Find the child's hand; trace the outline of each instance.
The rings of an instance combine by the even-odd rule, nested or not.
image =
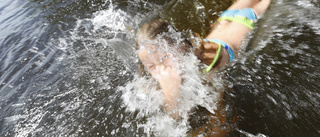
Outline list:
[[[181,83],[181,76],[175,68],[166,66],[164,65],[157,65],[156,69],[159,75],[158,74],[157,79],[159,83],[163,90],[164,94],[167,100],[168,99],[173,99],[179,96],[179,91]]]
[[[200,40],[200,41],[194,53],[197,57],[202,62],[208,65],[210,65],[214,58],[219,47],[220,46],[214,43],[206,42],[204,42],[198,33],[194,33],[193,36],[198,39]]]
[[[165,98],[166,107],[167,111],[171,112],[175,110],[175,104],[176,100],[174,100],[180,96],[181,74],[173,67],[169,67],[164,65],[157,65],[156,68],[157,72],[159,72],[156,78],[160,85],[163,91]],[[174,113],[176,112],[172,112]],[[177,114],[173,114],[175,115]]]
[[[219,47],[217,44],[211,43],[201,43],[195,50],[195,53],[194,53],[201,62],[206,63],[204,64],[210,65],[216,55],[216,53]],[[203,44],[204,44],[206,45],[204,46]]]

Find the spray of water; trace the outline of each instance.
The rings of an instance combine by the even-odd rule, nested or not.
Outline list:
[[[176,120],[171,117],[163,110],[164,96],[157,82],[149,75],[141,76],[137,70],[138,61],[135,49],[135,34],[141,22],[150,15],[148,11],[153,11],[158,14],[157,9],[164,7],[142,0],[128,1],[134,8],[144,11],[128,13],[115,6],[111,1],[108,9],[99,11],[93,14],[91,19],[78,19],[75,27],[58,38],[51,41],[46,46],[50,47],[49,53],[60,52],[64,53],[58,56],[41,53],[41,49],[36,47],[30,48],[27,52],[39,55],[39,61],[27,59],[21,61],[34,63],[37,69],[32,70],[32,65],[28,71],[43,71],[40,76],[35,76],[36,80],[32,81],[33,85],[25,85],[17,87],[9,86],[14,91],[28,86],[28,91],[34,90],[39,91],[29,96],[22,95],[26,101],[11,106],[22,111],[4,119],[5,123],[14,124],[13,131],[16,136],[35,136],[48,135],[83,136],[95,135],[118,136],[132,134],[138,136],[185,136],[190,127],[188,120],[189,116],[188,112],[197,105],[202,106],[212,113],[217,107],[217,101],[223,88],[222,80],[218,77],[212,77],[208,80],[199,70],[199,63],[195,56],[191,54],[182,55],[177,57],[183,81],[181,88],[181,96],[177,100],[177,109],[182,119]],[[258,30],[254,30],[254,36],[249,37],[256,43],[252,44],[248,41],[249,45],[255,45],[250,52],[245,51],[235,62],[239,64],[230,69],[237,69],[236,73],[241,73],[240,77],[235,77],[233,81],[226,84],[231,87],[235,84],[251,85],[256,98],[260,94],[263,99],[257,98],[265,108],[261,108],[262,112],[278,116],[278,110],[284,111],[285,122],[290,123],[302,117],[299,112],[309,108],[312,115],[307,116],[317,118],[319,102],[319,94],[311,91],[312,87],[316,89],[316,85],[304,86],[297,83],[306,81],[312,84],[316,83],[319,73],[312,74],[313,72],[304,70],[316,67],[319,60],[317,54],[310,54],[320,48],[313,48],[314,44],[303,42],[296,46],[299,37],[304,35],[304,26],[310,27],[315,34],[319,34],[319,8],[309,1],[303,1],[289,2],[284,0],[274,2],[269,12],[257,24]],[[239,132],[247,136],[266,136],[259,131],[255,132],[248,131],[249,129],[238,129]],[[289,81],[296,84],[285,88],[281,81],[293,78],[303,80]],[[298,128],[295,124],[316,125],[316,120],[307,119],[302,123],[294,123],[292,128]],[[294,68],[297,74],[303,70],[307,78],[298,77],[289,70]],[[63,72],[53,76],[59,67],[55,66],[57,62],[66,66],[57,72]],[[273,120],[260,123],[270,127],[278,122]],[[57,57],[51,62],[51,66],[45,63],[49,57]],[[173,49],[165,45],[165,49],[160,51],[170,53]],[[42,82],[45,76],[50,76],[51,83]],[[171,37],[178,42],[182,40],[178,34]],[[298,55],[297,62],[287,59]],[[298,98],[302,95],[309,100],[302,101]],[[204,6],[198,5],[198,9],[201,13]],[[301,93],[291,88],[300,87]],[[279,57],[270,56],[279,51]],[[277,45],[268,46],[275,41]],[[207,80],[211,84],[202,84]],[[283,117],[275,117],[280,121]],[[252,59],[253,65],[248,66]],[[263,51],[268,54],[258,54]],[[9,131],[7,136],[12,136]],[[309,49],[315,49],[310,52]],[[41,69],[47,66],[47,69]],[[277,87],[279,83],[281,87]]]
[[[166,35],[173,39],[174,43],[168,44],[168,42],[163,42],[160,35],[156,41],[163,44],[159,48],[148,52],[158,52],[165,53],[173,58],[179,62],[177,65],[181,72],[183,81],[181,86],[180,97],[176,99],[176,109],[179,113],[180,119],[176,120],[171,117],[167,113],[163,111],[164,101],[164,97],[161,89],[155,79],[149,75],[143,76],[136,74],[135,78],[125,86],[118,89],[123,92],[122,97],[127,108],[127,111],[132,112],[138,112],[138,117],[136,118],[141,120],[137,123],[139,127],[143,127],[144,131],[149,135],[166,136],[185,136],[190,127],[188,120],[190,110],[197,105],[207,108],[207,110],[214,114],[213,110],[216,110],[216,103],[218,100],[223,87],[221,80],[217,77],[211,78],[210,80],[213,86],[205,85],[203,83],[208,80],[204,76],[199,69],[199,60],[191,53],[181,55],[176,52],[177,47],[171,46],[174,45],[179,47],[184,40],[181,36],[182,34],[174,31],[173,29],[169,29],[169,33]]]
[[[58,79],[52,83],[48,83],[53,87],[59,88],[51,88],[49,87],[42,89],[29,100],[32,104],[25,107],[26,109],[19,115],[5,119],[9,122],[13,122],[17,121],[13,129],[16,136],[26,136],[31,135],[36,136],[41,134],[54,135],[68,135],[75,134],[79,135],[83,134],[85,130],[95,128],[95,126],[87,127],[86,124],[80,124],[83,118],[95,116],[96,118],[101,116],[91,112],[97,111],[107,115],[113,108],[106,106],[102,103],[94,104],[94,102],[116,103],[109,98],[117,98],[117,94],[114,89],[119,84],[125,83],[124,78],[129,77],[130,67],[123,67],[135,61],[129,54],[133,48],[131,43],[134,33],[125,26],[136,27],[136,24],[129,24],[139,22],[138,15],[136,21],[132,22],[128,21],[133,18],[119,9],[115,9],[111,4],[108,9],[96,12],[91,19],[78,19],[74,28],[65,33],[60,37],[52,40],[48,43],[47,47],[54,47],[53,52],[63,53],[56,58],[54,63],[59,62],[62,64],[67,65],[67,69],[49,79]],[[98,125],[96,121],[91,118],[84,123],[92,122]],[[98,105],[90,111],[86,110],[94,105]],[[107,121],[110,119],[102,117],[100,121]],[[121,39],[121,44],[113,44]],[[34,48],[29,51],[33,52],[38,49]],[[50,124],[50,120],[56,121]],[[102,99],[98,96],[105,96]],[[123,81],[122,83],[115,81]],[[110,131],[103,131],[109,133]]]

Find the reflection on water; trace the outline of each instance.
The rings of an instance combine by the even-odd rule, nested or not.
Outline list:
[[[158,90],[155,82],[145,77],[139,77],[137,69],[138,61],[135,54],[135,32],[141,24],[153,18],[160,17],[165,18],[179,30],[185,33],[196,32],[204,35],[211,29],[208,25],[214,21],[220,13],[230,5],[232,1],[216,1],[194,0],[190,1],[146,0],[127,1],[123,0],[65,1],[54,1],[50,0],[40,1],[6,1],[2,0],[0,6],[0,28],[1,32],[0,41],[0,136],[55,136],[59,135],[76,136],[148,136],[175,135],[185,136],[192,126],[188,122],[188,113],[184,113],[182,121],[174,121],[161,111],[161,94]],[[302,1],[284,0],[273,2],[269,10],[257,24],[255,29],[246,41],[238,59],[220,72],[224,74],[223,79],[215,78],[215,88],[223,87],[233,90],[226,95],[232,98],[238,114],[237,129],[228,135],[233,136],[320,136],[320,129],[320,103],[319,83],[320,41],[319,37],[320,33],[318,14],[320,13],[319,2],[314,0]],[[199,74],[196,70],[197,61],[193,55],[183,57],[189,63],[184,63],[187,72],[184,96],[184,103],[181,107],[184,112],[200,104],[207,108],[214,108],[210,101],[217,99],[217,93],[205,86],[201,86]],[[145,93],[138,90],[141,86],[153,92]],[[195,98],[188,99],[191,95]]]

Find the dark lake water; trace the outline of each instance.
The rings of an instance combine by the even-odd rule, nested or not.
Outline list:
[[[167,20],[180,31],[184,33],[197,32],[204,36],[210,29],[209,24],[214,22],[220,13],[225,10],[231,5],[232,1],[205,0],[61,0],[0,0],[0,136],[143,136],[188,136],[188,131],[192,128],[185,117],[180,121],[175,121],[161,112],[161,95],[154,86],[155,82],[146,78],[139,77],[138,66],[138,61],[134,47],[136,31],[144,22],[160,17]],[[230,91],[229,95],[234,103],[238,121],[235,130],[230,132],[228,136],[239,136],[252,137],[256,136],[285,137],[316,137],[320,135],[320,0],[273,0],[267,13],[258,21],[253,32],[249,34],[237,59],[219,72],[222,76],[216,78],[215,88],[223,87]],[[207,108],[213,108],[215,104],[209,103],[216,99],[216,91],[208,92],[209,87],[201,86],[196,70],[197,61],[193,55],[184,58],[191,64],[186,64],[185,71],[191,73],[182,77],[187,79],[182,91],[185,98],[193,98],[185,101],[181,108],[190,108],[195,105],[203,104]],[[190,95],[192,89],[198,89],[197,96]],[[150,93],[141,92],[141,88],[147,89]]]

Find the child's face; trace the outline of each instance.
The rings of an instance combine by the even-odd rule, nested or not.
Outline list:
[[[160,72],[159,67],[161,65],[163,65],[167,67],[178,67],[174,64],[178,62],[177,61],[173,55],[169,55],[165,52],[158,51],[158,47],[156,46],[144,46],[147,48],[142,48],[138,54],[139,59],[140,59],[144,66],[150,74],[154,77],[156,77],[161,74],[161,70]]]

